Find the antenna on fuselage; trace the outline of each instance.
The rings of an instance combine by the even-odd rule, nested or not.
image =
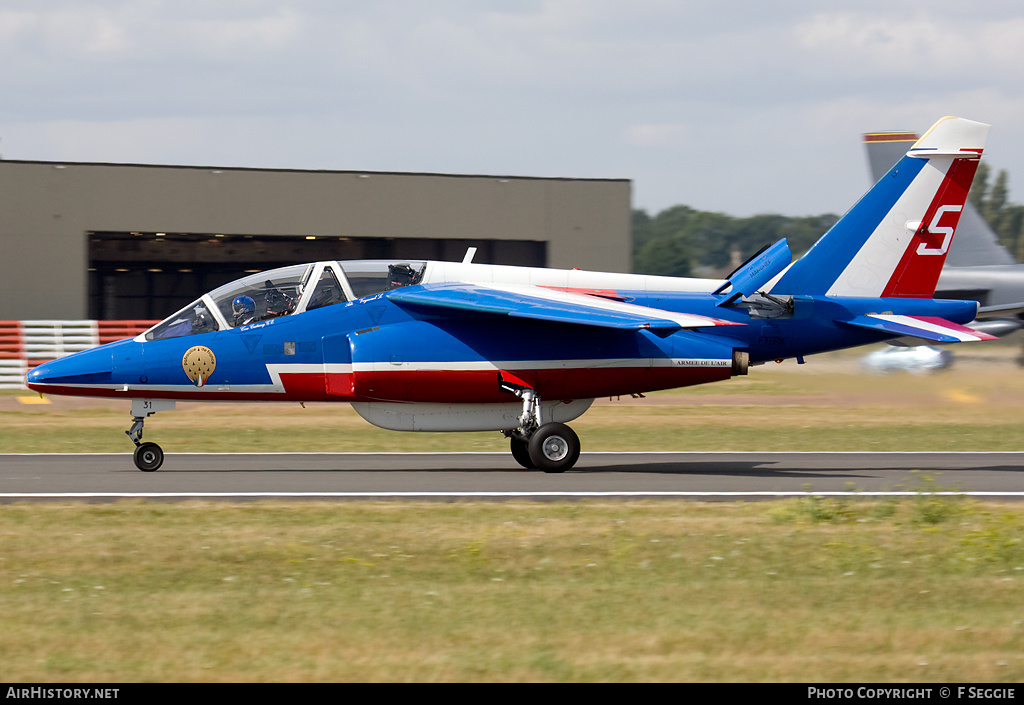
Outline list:
[[[467,251],[462,262],[463,264],[467,264],[471,263],[475,255],[477,248],[475,247],[468,247]]]

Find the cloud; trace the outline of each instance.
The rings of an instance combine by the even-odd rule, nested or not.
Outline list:
[[[377,0],[371,3],[336,3],[319,0],[109,0],[36,2],[9,0],[0,12],[0,143],[7,158],[187,163],[256,166],[633,178],[636,206],[656,210],[679,203],[738,214],[771,211],[798,214],[844,210],[867,185],[860,133],[878,129],[923,129],[950,113],[994,123],[990,152],[995,166],[1024,163],[1024,142],[1015,130],[1023,120],[1024,10],[1007,1],[968,5],[950,0],[906,4],[872,0],[824,5],[812,0],[697,2],[590,0],[434,0]]]
[[[659,124],[638,124],[628,126],[625,131],[625,140],[629,144],[641,147],[668,148],[684,147],[694,141],[692,131],[683,123],[663,123]]]
[[[795,25],[794,34],[800,46],[819,57],[836,59],[848,72],[873,73],[886,70],[890,76],[909,76],[939,73],[982,79],[977,72],[980,68],[1003,76],[1014,71],[1024,57],[1024,17],[1008,17],[992,20],[937,16],[920,11],[912,16],[880,16],[846,12],[818,14]]]

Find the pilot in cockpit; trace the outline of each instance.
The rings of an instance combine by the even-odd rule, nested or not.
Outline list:
[[[255,301],[250,297],[246,295],[239,295],[232,301],[233,321],[233,325],[237,327],[255,322]]]
[[[391,289],[408,286],[416,282],[417,278],[417,272],[408,264],[403,263],[401,264],[389,265],[388,269],[389,279],[389,284]]]
[[[265,295],[266,311],[262,318],[272,318],[289,315],[294,311],[297,301],[279,288],[270,280],[264,281]]]

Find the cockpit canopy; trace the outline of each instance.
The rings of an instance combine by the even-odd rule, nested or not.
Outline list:
[[[146,340],[158,340],[228,329],[300,313],[419,283],[422,279],[427,263],[423,261],[358,260],[341,262],[333,261],[289,266],[251,275],[220,287],[206,294],[158,324],[144,334]]]

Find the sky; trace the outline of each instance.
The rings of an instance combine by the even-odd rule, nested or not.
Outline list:
[[[1024,3],[1014,1],[788,0],[429,0],[47,0],[0,0],[0,155],[3,159],[631,179],[633,206],[653,214],[678,204],[740,216],[771,212],[795,216],[845,212],[870,186],[862,134],[882,130],[924,131],[942,116],[957,115],[993,125],[985,157],[993,171],[1008,170],[1011,202],[1024,201]]]

